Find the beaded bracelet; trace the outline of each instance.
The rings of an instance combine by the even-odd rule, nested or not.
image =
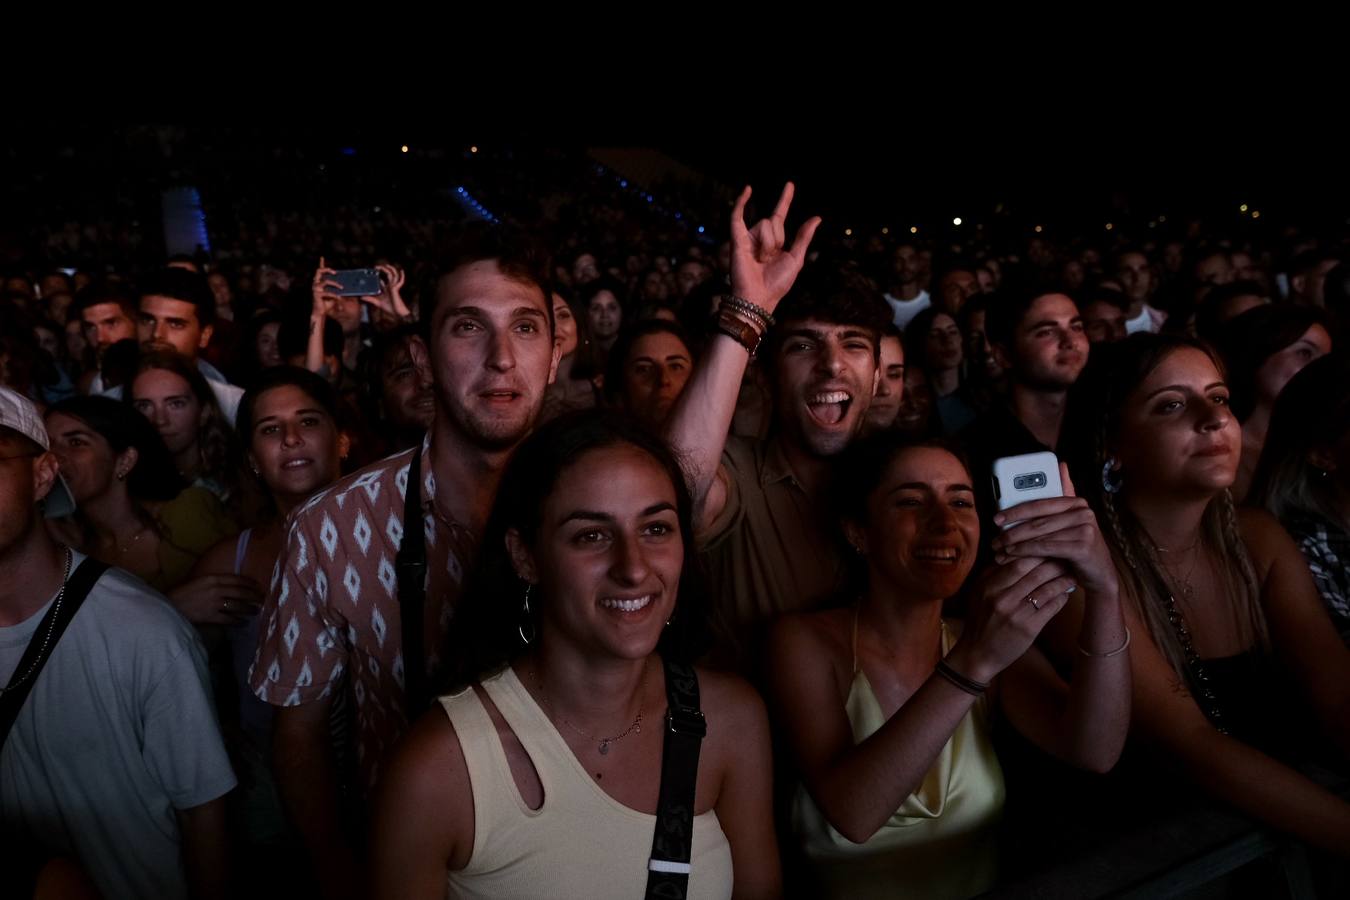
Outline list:
[[[972,679],[958,672],[947,663],[944,658],[937,663],[935,673],[942,677],[962,691],[977,697],[983,694],[988,688],[990,684]]]
[[[775,320],[769,311],[760,306],[733,294],[727,294],[722,297],[720,305],[747,314],[762,323],[764,330],[775,324]]]

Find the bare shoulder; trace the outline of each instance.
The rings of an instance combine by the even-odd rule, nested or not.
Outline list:
[[[222,539],[214,544],[199,558],[192,571],[193,576],[212,574],[231,574],[234,570],[234,562],[239,538],[239,534],[233,534]]]
[[[776,666],[781,661],[786,659],[795,663],[824,656],[831,660],[851,657],[851,636],[852,608],[845,608],[806,613],[795,613],[782,616],[775,621],[769,632],[769,649],[771,664]]]
[[[447,715],[439,706],[435,706],[418,720],[399,743],[380,781],[378,794],[380,815],[386,821],[397,821],[406,816],[421,820],[416,811],[431,807],[442,811],[435,817],[446,842],[458,846],[466,837],[471,845],[473,830],[472,796],[470,779],[460,741]]]
[[[1300,555],[1297,545],[1276,518],[1264,509],[1243,507],[1238,509],[1238,527],[1243,541],[1258,573],[1263,575],[1280,558],[1289,554]]]
[[[759,694],[745,679],[731,673],[697,667],[696,671],[699,683],[700,701],[708,720],[724,721],[739,726],[752,726],[766,715],[763,701]]]

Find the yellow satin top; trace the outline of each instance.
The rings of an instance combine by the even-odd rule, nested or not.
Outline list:
[[[983,696],[962,720],[919,786],[901,805],[876,834],[863,844],[855,844],[830,825],[803,786],[798,787],[794,801],[792,825],[818,879],[824,897],[969,898],[993,887],[997,876],[996,825],[1006,798],[1003,775],[990,739],[988,699]],[[856,744],[874,733],[887,721],[856,656],[857,613],[855,608],[853,630],[853,678],[845,707]],[[949,651],[957,636],[944,620],[941,641],[943,655]]]

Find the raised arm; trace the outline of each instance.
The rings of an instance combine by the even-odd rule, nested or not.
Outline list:
[[[749,357],[748,349],[726,333],[716,332],[673,409],[667,425],[667,438],[686,468],[695,502],[696,530],[701,531],[718,516],[725,503],[724,488],[717,477],[721,458]],[[785,246],[785,222],[795,188],[790,181],[784,188],[772,216],[747,229],[744,211],[752,190],[746,186],[737,199],[731,217],[731,243],[732,292],[770,315],[794,283],[805,261],[807,249],[821,220],[814,216],[801,225],[790,247]]]

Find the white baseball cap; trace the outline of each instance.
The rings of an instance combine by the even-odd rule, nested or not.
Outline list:
[[[49,437],[42,418],[32,401],[10,388],[0,386],[0,427],[9,428],[38,444],[45,453],[50,449]],[[45,499],[45,513],[48,518],[56,518],[69,515],[75,511],[74,500],[62,476],[58,473],[57,477]]]

